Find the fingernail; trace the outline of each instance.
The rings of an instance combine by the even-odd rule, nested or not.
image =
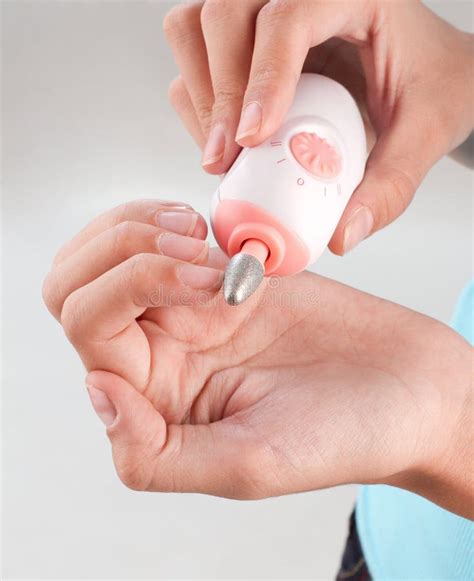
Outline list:
[[[251,102],[247,104],[242,113],[239,125],[237,130],[236,141],[237,141],[251,135],[255,134],[260,128],[262,120],[262,110],[261,105],[257,102]]]
[[[180,260],[191,261],[198,259],[207,251],[207,242],[198,239],[171,233],[163,233],[157,238],[158,246],[160,253],[166,256],[178,259]]]
[[[192,206],[186,203],[169,200],[158,200],[159,204],[162,206],[184,209],[191,209],[192,211]]]
[[[373,226],[373,215],[369,208],[365,207],[361,207],[356,211],[347,224],[344,229],[343,248],[344,254],[348,252],[354,248],[371,233]]]
[[[182,283],[192,288],[199,290],[210,290],[220,288],[223,278],[223,272],[215,269],[196,265],[187,264],[178,267],[177,274]]]
[[[157,219],[158,225],[163,228],[182,235],[189,236],[193,233],[198,219],[198,214],[193,212],[163,211],[158,214]]]
[[[92,386],[87,386],[88,391],[91,401],[93,407],[98,416],[107,428],[114,422],[117,415],[116,409],[115,408],[110,400],[104,392]]]
[[[203,166],[210,165],[219,161],[223,158],[225,150],[225,138],[226,138],[224,129],[222,125],[216,125],[211,130],[203,153],[202,164]]]

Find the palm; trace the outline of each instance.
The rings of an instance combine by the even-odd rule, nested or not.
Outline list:
[[[148,309],[136,324],[143,335],[129,349],[130,362],[141,361],[148,379],[141,390],[168,424],[207,424],[224,419],[244,426],[250,437],[271,451],[280,475],[285,474],[296,490],[306,487],[294,474],[310,466],[321,486],[343,481],[349,464],[365,465],[357,450],[362,449],[372,457],[371,467],[377,466],[377,472],[385,469],[384,445],[391,444],[390,466],[403,465],[413,449],[397,450],[399,429],[413,430],[418,421],[417,386],[412,386],[412,398],[406,398],[405,378],[396,376],[398,358],[405,359],[405,370],[415,365],[413,345],[417,334],[404,331],[411,324],[417,330],[419,315],[308,273],[278,282],[278,287],[262,289],[260,295],[239,308],[228,307],[222,300],[211,306]],[[360,468],[360,480],[370,479],[373,475]],[[393,417],[404,418],[404,424],[393,424]],[[129,376],[128,381],[137,386],[136,378]],[[413,448],[417,443],[416,433],[412,434]],[[277,308],[283,302],[292,308]],[[361,442],[362,432],[370,442]]]

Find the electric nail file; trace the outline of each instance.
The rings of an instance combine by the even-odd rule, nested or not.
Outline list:
[[[225,175],[213,197],[211,207],[211,225],[218,244],[231,258],[226,271],[223,285],[225,300],[232,305],[241,304],[256,290],[265,275],[291,275],[300,272],[318,259],[326,247],[353,192],[363,177],[366,155],[365,131],[360,113],[354,99],[344,87],[332,79],[316,74],[303,74],[298,84],[294,101],[280,129],[261,145],[251,148],[244,148],[230,169]]]

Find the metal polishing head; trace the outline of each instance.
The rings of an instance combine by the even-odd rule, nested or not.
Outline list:
[[[233,256],[230,261],[225,272],[223,287],[224,298],[227,303],[234,306],[239,305],[249,298],[256,290],[263,280],[265,270],[259,259],[252,255],[241,252]]]

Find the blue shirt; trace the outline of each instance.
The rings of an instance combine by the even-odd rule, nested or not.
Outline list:
[[[382,485],[371,485],[361,487],[356,508],[356,517],[357,529],[366,561],[371,575],[376,581],[397,579],[410,580],[428,579],[433,580],[474,579],[473,547],[474,533],[474,523],[443,509],[418,495],[393,487]],[[451,325],[473,344],[474,280],[461,295]]]

